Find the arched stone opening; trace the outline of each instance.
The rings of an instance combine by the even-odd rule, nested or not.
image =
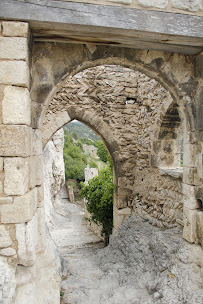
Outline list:
[[[61,89],[67,78],[85,69],[106,64],[120,65],[145,74],[149,77],[157,80],[165,89],[169,91],[172,97],[178,104],[190,101],[197,84],[194,80],[194,69],[193,64],[189,57],[184,55],[165,53],[160,51],[138,50],[123,48],[119,48],[119,54],[117,47],[101,46],[72,45],[58,43],[54,44],[48,43],[37,43],[34,47],[33,52],[32,75],[33,73],[31,96],[33,101],[32,110],[33,114],[32,121],[33,126],[41,128],[46,110],[49,103],[52,99],[55,93]],[[188,107],[188,112],[191,110]]]
[[[42,130],[43,143],[45,144],[55,131],[72,119],[76,119],[86,124],[99,134],[104,141],[113,159],[115,168],[115,180],[117,188],[115,191],[115,211],[116,217],[124,218],[125,216],[130,214],[133,209],[141,215],[146,217],[146,202],[150,198],[140,199],[142,192],[155,194],[155,198],[149,200],[152,208],[147,207],[147,217],[155,224],[159,226],[170,227],[178,224],[179,220],[182,222],[182,185],[180,179],[178,183],[171,181],[172,188],[177,186],[175,198],[169,199],[168,205],[163,208],[164,192],[165,185],[162,185],[162,204],[159,196],[158,201],[158,205],[160,202],[161,208],[157,207],[157,198],[156,185],[153,186],[154,180],[150,180],[150,176],[156,176],[155,181],[159,179],[165,179],[165,184],[169,182],[167,178],[159,176],[159,168],[153,169],[153,164],[151,161],[153,154],[154,138],[157,132],[158,128],[162,129],[166,128],[167,121],[166,116],[170,121],[172,112],[173,121],[178,117],[177,126],[180,124],[180,119],[177,109],[177,104],[172,98],[170,94],[155,80],[150,78],[143,74],[121,66],[107,65],[87,69],[70,78],[52,100],[47,110]],[[112,80],[110,76],[112,74],[114,78],[114,85],[110,84]],[[174,199],[178,199],[178,203],[173,206]],[[160,221],[159,219],[165,209],[165,214]],[[117,220],[117,227],[123,221]],[[104,77],[109,83],[105,84]],[[138,212],[141,206],[142,212]],[[120,76],[125,74],[124,79]],[[174,176],[169,178],[173,180]],[[167,140],[164,141],[166,146]],[[156,216],[152,215],[153,211]],[[137,202],[139,206],[136,207]]]
[[[199,207],[202,200],[202,153],[203,149],[202,142],[202,104],[201,92],[195,98],[197,82],[201,91],[202,78],[202,72],[198,74],[194,71],[196,58],[187,56],[146,50],[142,51],[130,49],[105,47],[90,48],[85,46],[69,45],[54,43],[36,43],[31,54],[27,48],[22,53],[21,60],[15,51],[11,57],[3,57],[2,61],[3,67],[14,68],[15,73],[5,73],[1,79],[1,98],[3,111],[1,124],[1,157],[0,161],[1,179],[1,226],[8,240],[7,245],[12,257],[8,258],[14,266],[12,270],[12,278],[16,273],[16,265],[18,265],[17,272],[19,278],[17,282],[18,288],[18,295],[22,294],[23,285],[21,279],[23,273],[27,274],[31,270],[23,267],[30,267],[37,270],[38,276],[35,276],[36,272],[31,275],[31,280],[35,281],[28,293],[23,293],[27,300],[34,301],[36,297],[32,291],[42,285],[41,292],[45,291],[44,285],[38,278],[46,278],[50,285],[46,269],[47,264],[52,265],[55,273],[56,256],[47,256],[52,247],[46,246],[47,242],[44,225],[42,172],[41,167],[41,134],[37,127],[41,128],[39,121],[42,109],[46,110],[44,102],[47,96],[51,98],[51,94],[57,90],[57,84],[74,70],[81,69],[93,62],[93,64],[101,62],[101,58],[107,63],[111,64],[116,57],[119,63],[128,66],[129,62],[134,66],[163,83],[166,88],[170,88],[172,95],[177,97],[177,102],[185,119],[184,137],[187,147],[184,157],[185,162],[183,175],[185,200],[184,221],[184,237],[191,242],[202,242],[202,232],[203,222],[202,212]],[[15,22],[6,22],[14,31],[15,39],[24,39],[26,46],[29,35],[27,23]],[[30,100],[29,95],[30,81],[29,71],[32,75],[31,96],[33,110],[32,123],[30,125]],[[55,292],[53,287],[49,294],[44,295],[45,300],[55,301]],[[22,99],[25,102],[22,115],[12,116],[19,112],[18,101]],[[16,286],[16,281],[6,276],[6,281]],[[6,42],[2,49],[4,54],[9,54]],[[30,276],[26,276],[26,284],[30,287]],[[9,300],[15,295],[13,286]],[[33,64],[29,65],[28,58],[31,55]],[[40,262],[39,254],[43,254],[43,263]],[[10,84],[13,88],[13,92],[10,96]],[[2,31],[4,37],[5,28],[1,27]],[[196,100],[198,106],[195,112],[195,105]],[[199,57],[201,63],[202,61],[202,53]],[[141,171],[134,171],[135,175]],[[202,68],[202,62],[198,67]],[[124,178],[120,183],[124,184]],[[139,174],[141,181],[143,177]],[[194,123],[197,117],[198,122]]]

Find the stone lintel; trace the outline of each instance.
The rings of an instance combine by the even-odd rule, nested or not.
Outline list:
[[[17,20],[29,22],[32,31],[36,39],[46,41],[50,41],[54,38],[57,42],[62,38],[63,42],[82,43],[108,44],[138,48],[153,49],[159,49],[167,51],[184,53],[184,46],[186,54],[197,54],[201,52],[203,44],[203,23],[201,17],[196,16],[156,11],[141,10],[133,8],[118,7],[74,2],[48,1],[31,1],[33,3],[17,1],[1,0],[0,5],[0,18]]]

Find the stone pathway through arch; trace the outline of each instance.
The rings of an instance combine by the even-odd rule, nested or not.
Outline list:
[[[203,304],[203,296],[201,267],[203,267],[203,259],[202,250],[200,246],[190,244],[182,239],[182,232],[181,228],[161,229],[153,226],[148,222],[134,214],[126,222],[118,232],[113,237],[109,246],[104,248],[99,238],[90,231],[85,224],[84,213],[80,206],[73,204],[67,202],[66,195],[63,190],[61,197],[61,207],[64,215],[61,217],[59,229],[51,232],[52,236],[59,248],[61,255],[64,260],[64,275],[62,283],[63,298],[61,300],[61,304],[184,304]]]

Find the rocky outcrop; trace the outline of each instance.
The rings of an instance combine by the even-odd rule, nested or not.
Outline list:
[[[52,231],[57,224],[57,211],[59,214],[64,212],[60,206],[59,192],[64,184],[65,180],[65,174],[63,156],[64,134],[63,129],[59,129],[61,130],[57,131],[50,141],[47,144],[44,150],[43,156],[44,162],[44,190],[45,210],[45,214],[46,222],[48,226]]]
[[[64,290],[64,304],[70,303],[85,304],[118,304],[122,303],[129,304],[201,304],[203,301],[203,278],[202,274],[203,266],[203,253],[202,248],[198,245],[191,245],[182,239],[182,231],[180,228],[162,229],[153,226],[148,222],[138,216],[134,213],[120,228],[113,236],[108,247],[100,250],[93,254],[87,254],[83,259],[75,261],[69,261],[69,277],[61,283]]]

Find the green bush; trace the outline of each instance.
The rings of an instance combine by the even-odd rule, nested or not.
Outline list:
[[[97,149],[97,154],[103,162],[107,162],[109,158],[109,156],[107,150],[105,146],[101,140],[96,141],[94,144],[96,148],[97,146],[98,151]]]
[[[92,160],[92,161],[89,162],[90,169],[91,168],[98,168],[98,166],[96,162]]]
[[[87,186],[84,185],[84,183],[81,183],[82,190],[81,191],[82,195],[86,198],[87,202],[86,204],[88,212],[91,214],[91,218],[94,222],[102,224],[102,232],[105,238],[105,244],[108,244],[109,240],[109,237],[112,232],[113,222],[113,193],[115,186],[113,185],[113,181],[112,164],[109,164],[108,166],[99,172],[99,176],[95,177],[89,181]]]
[[[64,148],[63,152],[65,167],[65,174],[66,180],[70,179],[74,179],[79,181],[83,181],[84,179],[84,170],[86,166],[87,162],[87,158],[86,157],[83,153],[82,144],[78,140],[74,141],[72,135],[68,133],[65,129],[64,134]]]
[[[94,142],[91,140],[87,138],[82,138],[80,139],[82,144],[90,145],[94,145]]]

